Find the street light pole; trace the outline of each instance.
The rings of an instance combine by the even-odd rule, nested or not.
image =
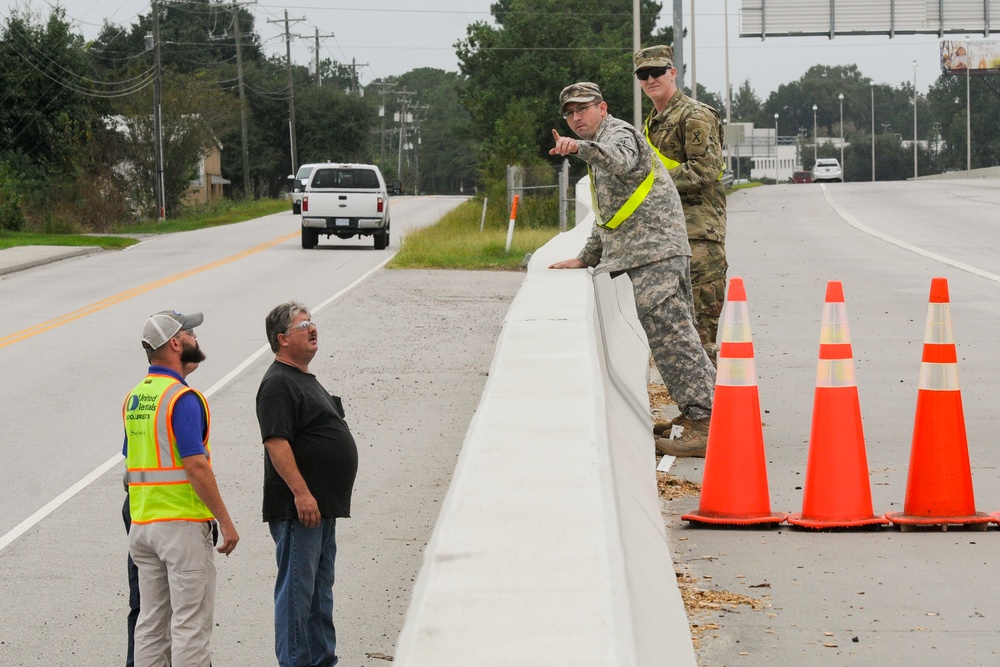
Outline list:
[[[778,172],[778,124],[779,114],[775,112],[774,116],[775,124],[775,179],[776,185],[779,181]]]
[[[844,162],[844,142],[843,109],[843,102],[844,96],[842,92],[838,96],[840,107],[840,146],[841,166],[842,180],[844,175],[846,172]]]
[[[918,178],[918,162],[917,133],[917,102],[918,98],[917,93],[917,80],[916,75],[917,65],[917,61],[913,59],[912,63],[914,74],[913,113],[913,131],[913,155],[914,179]]]
[[[871,159],[872,163],[871,174],[871,179],[874,183],[876,179],[875,154],[875,124],[874,101],[874,81],[871,84]]]
[[[817,160],[818,156],[817,152],[818,148],[817,125],[817,117],[816,113],[818,108],[816,104],[812,104],[812,108],[814,119],[814,165]]]
[[[968,56],[968,63],[966,69],[966,79],[967,107],[966,111],[967,149],[967,176],[971,175],[971,101],[970,82],[971,56]],[[966,54],[969,54],[970,43],[966,41]]]

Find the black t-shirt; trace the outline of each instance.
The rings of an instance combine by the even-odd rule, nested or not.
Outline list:
[[[272,437],[286,438],[290,444],[298,468],[316,501],[323,519],[350,517],[351,496],[358,466],[358,453],[355,441],[344,419],[340,399],[329,394],[312,374],[303,372],[287,364],[275,361],[266,371],[259,387],[256,400],[256,409],[263,442]],[[263,516],[264,522],[298,519],[292,492],[273,466],[265,448]]]

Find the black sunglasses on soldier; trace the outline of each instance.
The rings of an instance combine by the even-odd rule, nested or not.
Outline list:
[[[637,71],[636,76],[639,80],[644,81],[650,78],[658,78],[666,74],[668,68],[664,67],[657,67],[655,68],[648,68]]]

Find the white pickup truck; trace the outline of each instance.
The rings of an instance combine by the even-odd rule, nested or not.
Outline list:
[[[348,163],[322,163],[314,165],[302,195],[301,206],[301,242],[303,248],[310,249],[316,247],[320,234],[346,239],[356,236],[373,235],[375,249],[384,249],[389,245],[390,223],[389,199],[385,179],[376,165]]]

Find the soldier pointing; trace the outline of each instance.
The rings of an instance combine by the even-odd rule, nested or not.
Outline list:
[[[598,85],[584,81],[564,88],[560,95],[560,112],[579,139],[563,136],[553,129],[554,146],[549,152],[553,155],[574,155],[588,164],[595,218],[594,228],[579,256],[550,265],[554,269],[596,267],[596,272],[608,272],[613,279],[625,273],[631,280],[639,319],[645,332],[658,371],[681,412],[679,423],[685,428],[678,439],[659,438],[656,442],[657,452],[679,456],[705,456],[714,385],[714,367],[701,344],[694,326],[689,267],[690,252],[680,199],[666,169],[637,129],[609,114]]]

